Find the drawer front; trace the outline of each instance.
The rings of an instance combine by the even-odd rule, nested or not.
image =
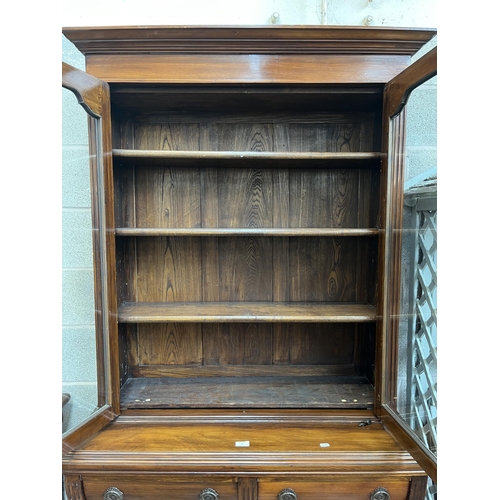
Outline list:
[[[370,500],[373,493],[375,500],[406,500],[409,488],[409,482],[405,480],[399,481],[342,481],[320,482],[297,482],[293,481],[273,481],[267,482],[263,481],[259,483],[259,500]],[[384,495],[384,490],[378,490],[378,497],[375,494],[379,488],[384,488],[390,496]],[[281,497],[277,496],[281,493]]]
[[[204,479],[199,477],[191,481],[174,481],[170,478],[150,476],[146,477],[122,477],[118,476],[94,477],[87,477],[83,476],[83,488],[86,500],[243,500],[238,498],[238,489],[236,480],[214,480],[208,477]],[[258,485],[258,500],[406,500],[409,488],[409,482],[405,480],[397,481],[393,480],[351,481],[342,480],[328,481],[275,481],[259,480]],[[373,496],[378,491],[378,496]]]
[[[83,488],[86,500],[206,500],[237,500],[237,486],[235,482],[196,478],[196,481],[184,482],[172,482],[159,477],[136,478],[116,477],[90,478],[83,476]],[[204,491],[204,496],[199,495]]]

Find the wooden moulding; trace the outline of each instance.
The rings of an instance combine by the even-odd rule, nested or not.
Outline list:
[[[436,34],[435,29],[419,29],[380,27],[336,26],[214,26],[210,27],[188,26],[138,26],[134,27],[81,27],[63,28],[64,35],[74,43],[83,54],[138,53],[148,54],[157,53],[209,53],[268,54],[370,54],[411,55]]]
[[[225,410],[223,417],[214,410],[202,410],[202,418],[193,418],[193,411],[172,410],[172,417],[161,415],[120,417],[62,462],[66,474],[84,469],[89,473],[109,474],[113,471],[140,473],[196,474],[209,473],[222,477],[233,476],[244,470],[246,474],[258,473],[262,477],[289,476],[292,471],[295,478],[306,477],[309,472],[317,476],[336,478],[339,474],[347,477],[390,473],[393,479],[423,474],[412,457],[393,440],[369,410],[346,410],[341,415],[333,410],[274,410]],[[363,419],[372,419],[372,425],[358,426]],[[249,447],[236,447],[235,442],[248,441]],[[329,447],[321,447],[319,443],[329,443]],[[182,414],[187,415],[187,421],[182,420]]]

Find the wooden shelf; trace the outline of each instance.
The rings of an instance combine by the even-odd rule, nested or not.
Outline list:
[[[156,378],[129,378],[121,389],[121,402],[122,408],[132,409],[137,408],[221,408],[234,407],[267,408],[338,408],[365,409],[373,407],[373,386],[363,377],[308,376],[302,377],[224,377],[172,378],[168,377]]]
[[[268,167],[275,167],[292,166],[304,168],[311,167],[335,168],[344,167],[360,168],[360,162],[367,163],[379,162],[384,154],[377,152],[266,152],[244,151],[185,151],[114,149],[112,156],[116,159],[129,160],[138,159],[146,161],[174,161],[178,164],[185,164],[189,165],[202,163],[207,166],[215,164],[220,167],[227,164],[232,166],[258,162]]]
[[[280,160],[295,159],[299,160],[310,159],[333,160],[339,159],[358,160],[370,160],[382,158],[383,154],[375,152],[266,152],[244,151],[184,151],[162,150],[144,150],[122,149],[113,149],[113,156],[120,158],[150,158],[173,159],[191,158],[198,159],[241,159],[245,158],[254,159],[265,159]]]
[[[306,303],[247,302],[178,302],[162,303],[156,302],[134,303],[128,302],[121,305],[118,312],[118,321],[124,323],[196,322],[210,323],[229,322],[295,322],[304,323],[333,322],[337,323],[352,322],[372,322],[376,320],[376,308],[370,304],[348,303],[328,303],[324,302]]]
[[[379,229],[375,228],[267,228],[131,228],[119,227],[114,231],[117,236],[135,237],[168,236],[244,236],[295,237],[326,237],[349,236],[357,237],[360,236],[375,236],[379,234]]]

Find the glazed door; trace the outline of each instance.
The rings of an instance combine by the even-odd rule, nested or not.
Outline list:
[[[62,375],[63,429],[63,453],[68,453],[80,443],[116,417],[119,407],[118,393],[113,387],[113,347],[116,342],[116,302],[114,287],[114,253],[111,142],[109,86],[84,72],[62,63],[63,106],[62,231],[63,235],[62,268],[62,301],[63,371]]]
[[[383,303],[384,316],[382,349],[383,353],[380,402],[380,414],[389,428],[436,483],[437,429],[437,205],[436,119],[437,63],[437,48],[434,48],[387,84],[384,99],[387,169],[385,223],[385,238],[382,255],[385,272]]]

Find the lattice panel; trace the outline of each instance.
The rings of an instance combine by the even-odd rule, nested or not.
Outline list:
[[[417,261],[414,270],[415,283],[414,310],[415,314],[412,334],[411,373],[409,378],[411,426],[432,452],[437,453],[437,273],[436,269],[437,253],[437,211],[420,211],[416,213],[417,230],[416,249]]]

